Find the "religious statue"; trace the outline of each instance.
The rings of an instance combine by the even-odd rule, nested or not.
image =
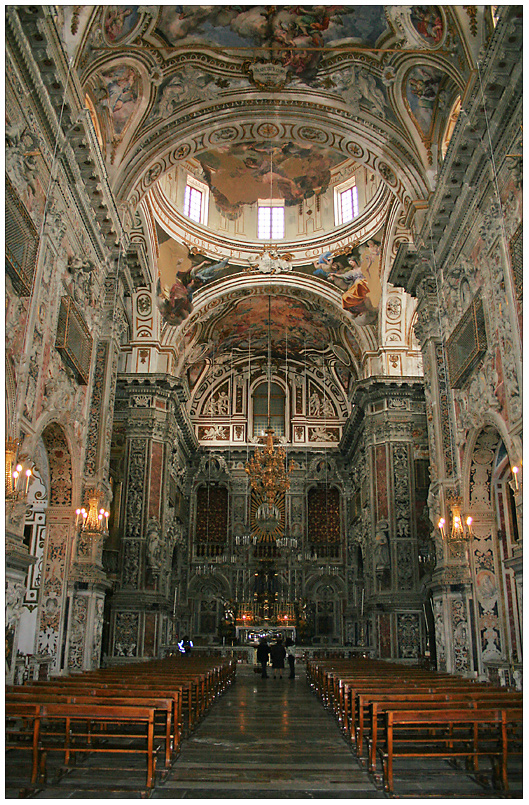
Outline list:
[[[381,574],[385,571],[390,569],[390,559],[388,538],[387,534],[388,524],[386,520],[381,520],[377,523],[375,536],[374,557],[374,564],[376,575]]]
[[[162,540],[160,524],[156,518],[150,518],[147,524],[147,548],[149,565],[152,571],[158,573],[162,570],[164,559],[164,548]]]

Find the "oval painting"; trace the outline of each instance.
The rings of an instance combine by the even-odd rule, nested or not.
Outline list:
[[[440,9],[436,6],[412,6],[410,19],[415,29],[424,40],[432,47],[436,47],[442,42],[444,34],[444,24]]]
[[[122,5],[120,6],[108,6],[104,14],[103,21],[103,31],[104,37],[109,45],[113,45],[122,44],[126,41],[130,41],[134,36],[140,20],[139,6],[134,6]]]

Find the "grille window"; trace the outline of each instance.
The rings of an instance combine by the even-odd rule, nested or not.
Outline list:
[[[340,193],[340,204],[341,222],[345,224],[351,221],[358,216],[359,211],[358,196],[358,189],[355,185]]]
[[[523,283],[523,231],[522,224],[520,224],[511,240],[510,245],[511,261],[514,281],[517,298],[521,301],[522,299]]]
[[[15,291],[22,296],[30,296],[36,265],[38,246],[38,232],[32,220],[7,176],[6,175],[5,219],[6,270],[12,281]]]
[[[75,372],[78,382],[82,385],[88,385],[92,347],[92,338],[85,322],[80,312],[71,297],[65,296],[61,300],[56,340],[56,347],[65,363]]]
[[[487,343],[484,310],[482,300],[478,296],[471,304],[448,340],[447,351],[450,384],[452,388],[461,388],[485,355],[487,348]]]
[[[257,387],[253,395],[253,436],[264,436],[268,425],[268,384],[264,383]],[[282,388],[276,383],[271,383],[270,390],[270,425],[273,430],[276,437],[284,436],[285,432],[285,394]]]

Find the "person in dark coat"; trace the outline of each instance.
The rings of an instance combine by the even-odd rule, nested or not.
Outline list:
[[[266,668],[267,668],[268,659],[270,651],[267,641],[264,636],[260,641],[259,645],[257,649],[257,660],[261,665],[262,671],[261,678],[268,678],[267,672]]]
[[[282,678],[282,672],[284,668],[284,662],[286,655],[286,650],[283,644],[280,636],[275,643],[270,648],[270,655],[272,663],[273,673],[273,678],[276,679],[276,671],[279,670],[279,677]]]
[[[290,671],[289,678],[295,678],[295,651],[294,642],[292,638],[288,637],[285,642],[285,646],[287,651],[287,660],[289,664]]]

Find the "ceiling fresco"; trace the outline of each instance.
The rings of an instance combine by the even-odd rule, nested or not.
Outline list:
[[[352,40],[356,42],[374,45],[379,38],[388,28],[383,6],[328,6],[167,6],[163,9],[155,31],[171,46],[201,45],[205,43],[222,48],[265,49],[291,73],[304,80],[310,80],[315,74],[322,57],[315,49]]]
[[[158,262],[154,290],[166,333],[202,311],[200,300],[222,294],[223,280],[241,275],[241,286],[251,282],[251,274],[269,274],[275,281],[273,341],[276,352],[301,350],[306,343],[339,345],[338,328],[352,324],[351,344],[343,346],[351,355],[358,339],[380,338],[384,320],[380,313],[384,282],[398,244],[412,237],[415,217],[429,198],[441,168],[451,112],[458,97],[463,97],[488,30],[476,26],[475,7],[431,6],[116,5],[85,7],[53,6],[56,25],[93,112],[110,185],[126,226],[141,209],[143,234]],[[179,243],[154,224],[148,195],[161,178],[184,168],[210,186],[210,221],[215,220],[215,232],[200,224],[178,232]],[[358,234],[332,223],[319,234],[315,212],[332,209],[333,184],[347,160],[372,173],[392,200],[371,228],[358,224]],[[252,259],[257,247],[249,205],[266,198],[282,198],[296,229],[289,257],[286,246],[266,246],[254,262],[234,244],[248,242]],[[229,349],[240,349],[251,337],[258,350],[265,335],[263,299],[240,299],[208,340],[225,339]],[[281,294],[283,273],[291,286],[296,275],[307,275],[322,286],[321,299],[334,300],[337,321],[324,323],[321,312],[316,327],[313,308]],[[310,205],[310,225],[302,223],[303,210]]]
[[[110,45],[122,45],[128,41],[134,39],[141,17],[139,10],[141,6],[134,6],[122,5],[120,6],[107,6],[103,18],[103,32],[105,41]]]
[[[259,295],[237,301],[234,306],[208,329],[208,337],[214,344],[222,344],[223,353],[236,352],[238,356],[247,354],[250,348],[252,355],[259,354],[266,356],[268,348],[268,329],[270,323],[270,338],[272,358],[281,360],[298,359],[308,350],[320,350],[334,340],[332,333],[340,329],[340,322],[328,314],[290,296],[283,296],[279,289],[273,296]]]
[[[412,6],[411,9],[410,19],[414,27],[427,43],[434,46],[438,45],[442,41],[445,27],[443,23],[441,12],[438,6]]]
[[[292,142],[279,144],[268,141],[223,146],[218,149],[204,152],[197,157],[219,210],[229,218],[237,218],[241,212],[241,205],[256,203],[258,199],[283,198],[287,207],[299,204],[302,200],[326,192],[331,179],[331,169],[344,161],[343,155],[332,149],[315,145],[303,146]]]
[[[179,326],[193,311],[193,296],[210,282],[237,274],[266,273],[272,274],[292,270],[287,261],[273,255],[277,253],[265,250],[261,259],[253,267],[229,264],[227,258],[212,260],[196,251],[176,242],[157,225],[159,248],[158,262],[160,274],[157,283],[157,304],[165,322],[173,326]],[[296,267],[297,272],[313,276],[319,281],[332,284],[342,295],[342,307],[350,315],[357,325],[376,324],[382,289],[380,275],[381,248],[380,235],[362,244],[357,244],[335,252],[329,251],[323,252],[310,264]],[[274,263],[281,265],[282,270],[275,272]]]
[[[110,119],[113,131],[116,136],[121,136],[131,119],[139,103],[141,92],[141,83],[139,73],[132,66],[125,64],[119,64],[101,74],[106,92],[100,101],[98,107],[101,113],[105,112],[105,116]]]
[[[256,83],[270,82],[269,87],[280,88],[290,82],[301,82],[316,89],[338,94],[354,111],[362,101],[380,116],[395,119],[388,91],[394,81],[395,69],[388,65],[381,76],[380,69],[366,69],[365,58],[351,71],[351,57],[355,52],[377,47],[382,53],[386,45],[389,58],[396,39],[403,50],[414,47],[435,50],[445,63],[463,74],[468,73],[468,62],[459,32],[438,6],[199,6],[124,6],[104,7],[92,17],[90,33],[85,39],[80,62],[88,78],[91,73],[90,64],[97,62],[99,66],[106,46],[114,67],[123,69],[127,60],[139,54],[133,50],[119,62],[119,52],[128,45],[159,53],[163,61],[177,48],[181,57],[171,70],[163,70],[153,88],[158,87],[147,122],[176,111],[181,104],[192,100],[203,101],[256,80],[255,62],[278,66],[284,71],[273,78],[271,70]],[[191,56],[205,47],[241,61],[242,72],[232,70],[221,76],[217,67],[207,60],[186,62],[186,54]],[[98,66],[97,71],[104,87],[105,70]],[[129,100],[126,106],[129,117],[134,111]],[[104,105],[105,97],[95,101]],[[335,52],[343,54],[336,59]]]

